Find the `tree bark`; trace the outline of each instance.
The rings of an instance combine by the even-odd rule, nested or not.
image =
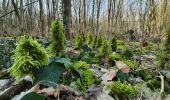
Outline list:
[[[96,0],[98,1],[98,5],[97,16],[97,26],[96,31],[98,35],[99,33],[99,20],[100,12],[101,4],[101,0]]]
[[[42,0],[39,0],[39,4],[40,14],[39,26],[40,30],[40,34],[43,36],[45,36],[44,29],[45,29],[44,25],[45,27],[44,23],[45,25],[44,21],[44,17],[43,4]]]
[[[67,39],[70,39],[71,35],[72,19],[71,10],[71,0],[62,0],[63,6],[63,22],[65,33]]]
[[[83,25],[84,35],[86,32],[86,0],[83,0],[83,4],[84,14],[83,16],[84,20],[84,27]]]

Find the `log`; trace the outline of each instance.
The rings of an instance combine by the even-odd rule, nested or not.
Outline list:
[[[23,80],[21,81],[17,84],[15,84],[10,87],[1,93],[0,94],[0,100],[9,100],[15,96],[16,95],[23,91],[24,91],[31,88],[32,87],[32,83],[29,81]]]

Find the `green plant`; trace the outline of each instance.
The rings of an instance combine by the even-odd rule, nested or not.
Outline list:
[[[117,41],[115,37],[113,37],[111,43],[111,45],[112,51],[116,51],[117,47]]]
[[[81,61],[79,61],[75,63],[74,64],[75,69],[79,69],[83,70],[84,69],[85,70],[89,68],[89,64],[86,64],[88,63]]]
[[[121,46],[117,46],[117,52],[119,53],[123,53],[126,49],[124,46],[120,45]]]
[[[123,59],[122,58],[120,54],[113,54],[109,56],[110,59],[119,61]]]
[[[158,50],[157,57],[157,66],[161,68],[165,68],[164,67],[166,60],[165,61],[166,55],[163,49],[162,48],[159,52]]]
[[[64,46],[66,45],[65,42],[66,41],[65,36],[64,34],[62,25],[60,21],[58,20],[57,20],[53,22],[51,28],[51,43],[49,47],[52,54],[56,56],[60,56],[64,54],[64,51],[66,47]]]
[[[147,69],[142,69],[138,70],[135,74],[137,76],[142,78],[140,79],[144,79],[142,80],[147,81],[151,79],[155,76],[154,73],[151,72]]]
[[[79,71],[77,72],[81,73],[79,74],[83,76],[82,77],[80,83],[82,83],[78,85],[78,88],[84,92],[85,92],[86,89],[93,84],[95,80],[94,81],[94,76],[92,71],[89,70],[89,64],[86,64],[88,63],[81,61],[79,61],[75,63],[74,66],[75,69]],[[78,81],[80,78],[77,78]]]
[[[89,32],[87,35],[87,44],[90,45],[92,44],[93,39],[91,34]]]
[[[96,48],[98,38],[97,34],[95,37],[94,35],[93,44],[93,48]]]
[[[121,40],[117,40],[117,45],[121,45],[124,46],[125,44],[125,42]]]
[[[83,37],[80,35],[79,37],[78,34],[75,38],[75,44],[76,48],[80,48],[79,49],[82,47],[83,43]]]
[[[147,81],[147,86],[153,90],[161,87],[161,81],[155,78],[153,78]]]
[[[122,59],[121,55],[117,54],[113,54],[109,56],[109,63],[113,66],[115,66],[115,61],[121,61]]]
[[[122,53],[124,54],[122,54],[125,59],[130,59],[133,55],[132,51],[128,49],[127,49]]]
[[[139,94],[139,87],[137,86],[133,86],[127,83],[122,83],[119,81],[115,81],[117,82],[114,82],[108,85],[107,88],[110,89],[111,89],[110,95],[111,95],[120,99],[121,100],[132,99],[138,96]]]
[[[166,68],[170,69],[170,27],[167,31],[167,37],[165,42],[163,46],[158,55],[158,66],[162,68]]]
[[[135,61],[130,60],[126,60],[123,62],[129,66],[129,67],[133,69],[137,68],[138,63]]]
[[[103,41],[101,36],[99,36],[97,41],[96,48],[100,48],[102,45],[102,43]]]
[[[18,79],[24,77],[26,75],[32,75],[32,71],[41,67],[43,67],[43,66],[48,64],[48,57],[46,52],[44,48],[39,44],[38,43],[37,41],[28,36],[22,36],[15,50],[15,52],[14,56],[15,60],[14,63],[10,69],[10,71],[11,75]]]
[[[170,69],[170,27],[169,30],[167,32],[167,36],[165,44],[165,51],[164,49],[165,55],[166,55],[164,59],[165,59],[165,62],[164,67]]]
[[[110,52],[111,54],[111,49],[110,44],[106,39],[102,44],[102,46],[101,46],[99,51],[101,56],[104,57],[109,57]]]

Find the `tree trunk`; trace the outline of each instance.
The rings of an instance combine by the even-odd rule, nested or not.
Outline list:
[[[63,22],[65,33],[67,39],[70,39],[71,35],[72,19],[71,10],[71,0],[62,0],[63,6]]]
[[[44,15],[43,8],[43,4],[42,0],[39,0],[39,4],[40,14],[40,20],[39,24],[40,28],[39,26],[40,30],[40,34],[43,36],[45,36],[45,32],[44,31],[45,28],[44,25],[45,27],[44,23],[45,25],[44,20]]]
[[[83,28],[84,32],[85,35],[86,31],[86,0],[83,0],[83,5],[84,13],[83,18],[84,16],[84,26]]]
[[[97,26],[96,31],[98,35],[99,33],[99,22],[100,10],[101,4],[101,0],[96,0],[98,1],[98,5],[97,16]]]
[[[93,31],[95,30],[94,27],[95,29],[94,24],[94,19],[95,13],[94,15],[95,11],[95,0],[93,0],[93,1],[92,14],[92,33],[96,33]]]

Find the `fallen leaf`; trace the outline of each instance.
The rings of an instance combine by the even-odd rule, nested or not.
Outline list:
[[[127,67],[129,66],[124,63],[120,61],[116,61],[116,65],[118,69],[122,71],[124,73],[129,73],[130,69],[131,68]]]
[[[102,79],[104,84],[108,82],[109,81],[110,81],[116,76],[116,72],[118,71],[115,70],[110,70],[110,71],[104,74],[101,78]]]

